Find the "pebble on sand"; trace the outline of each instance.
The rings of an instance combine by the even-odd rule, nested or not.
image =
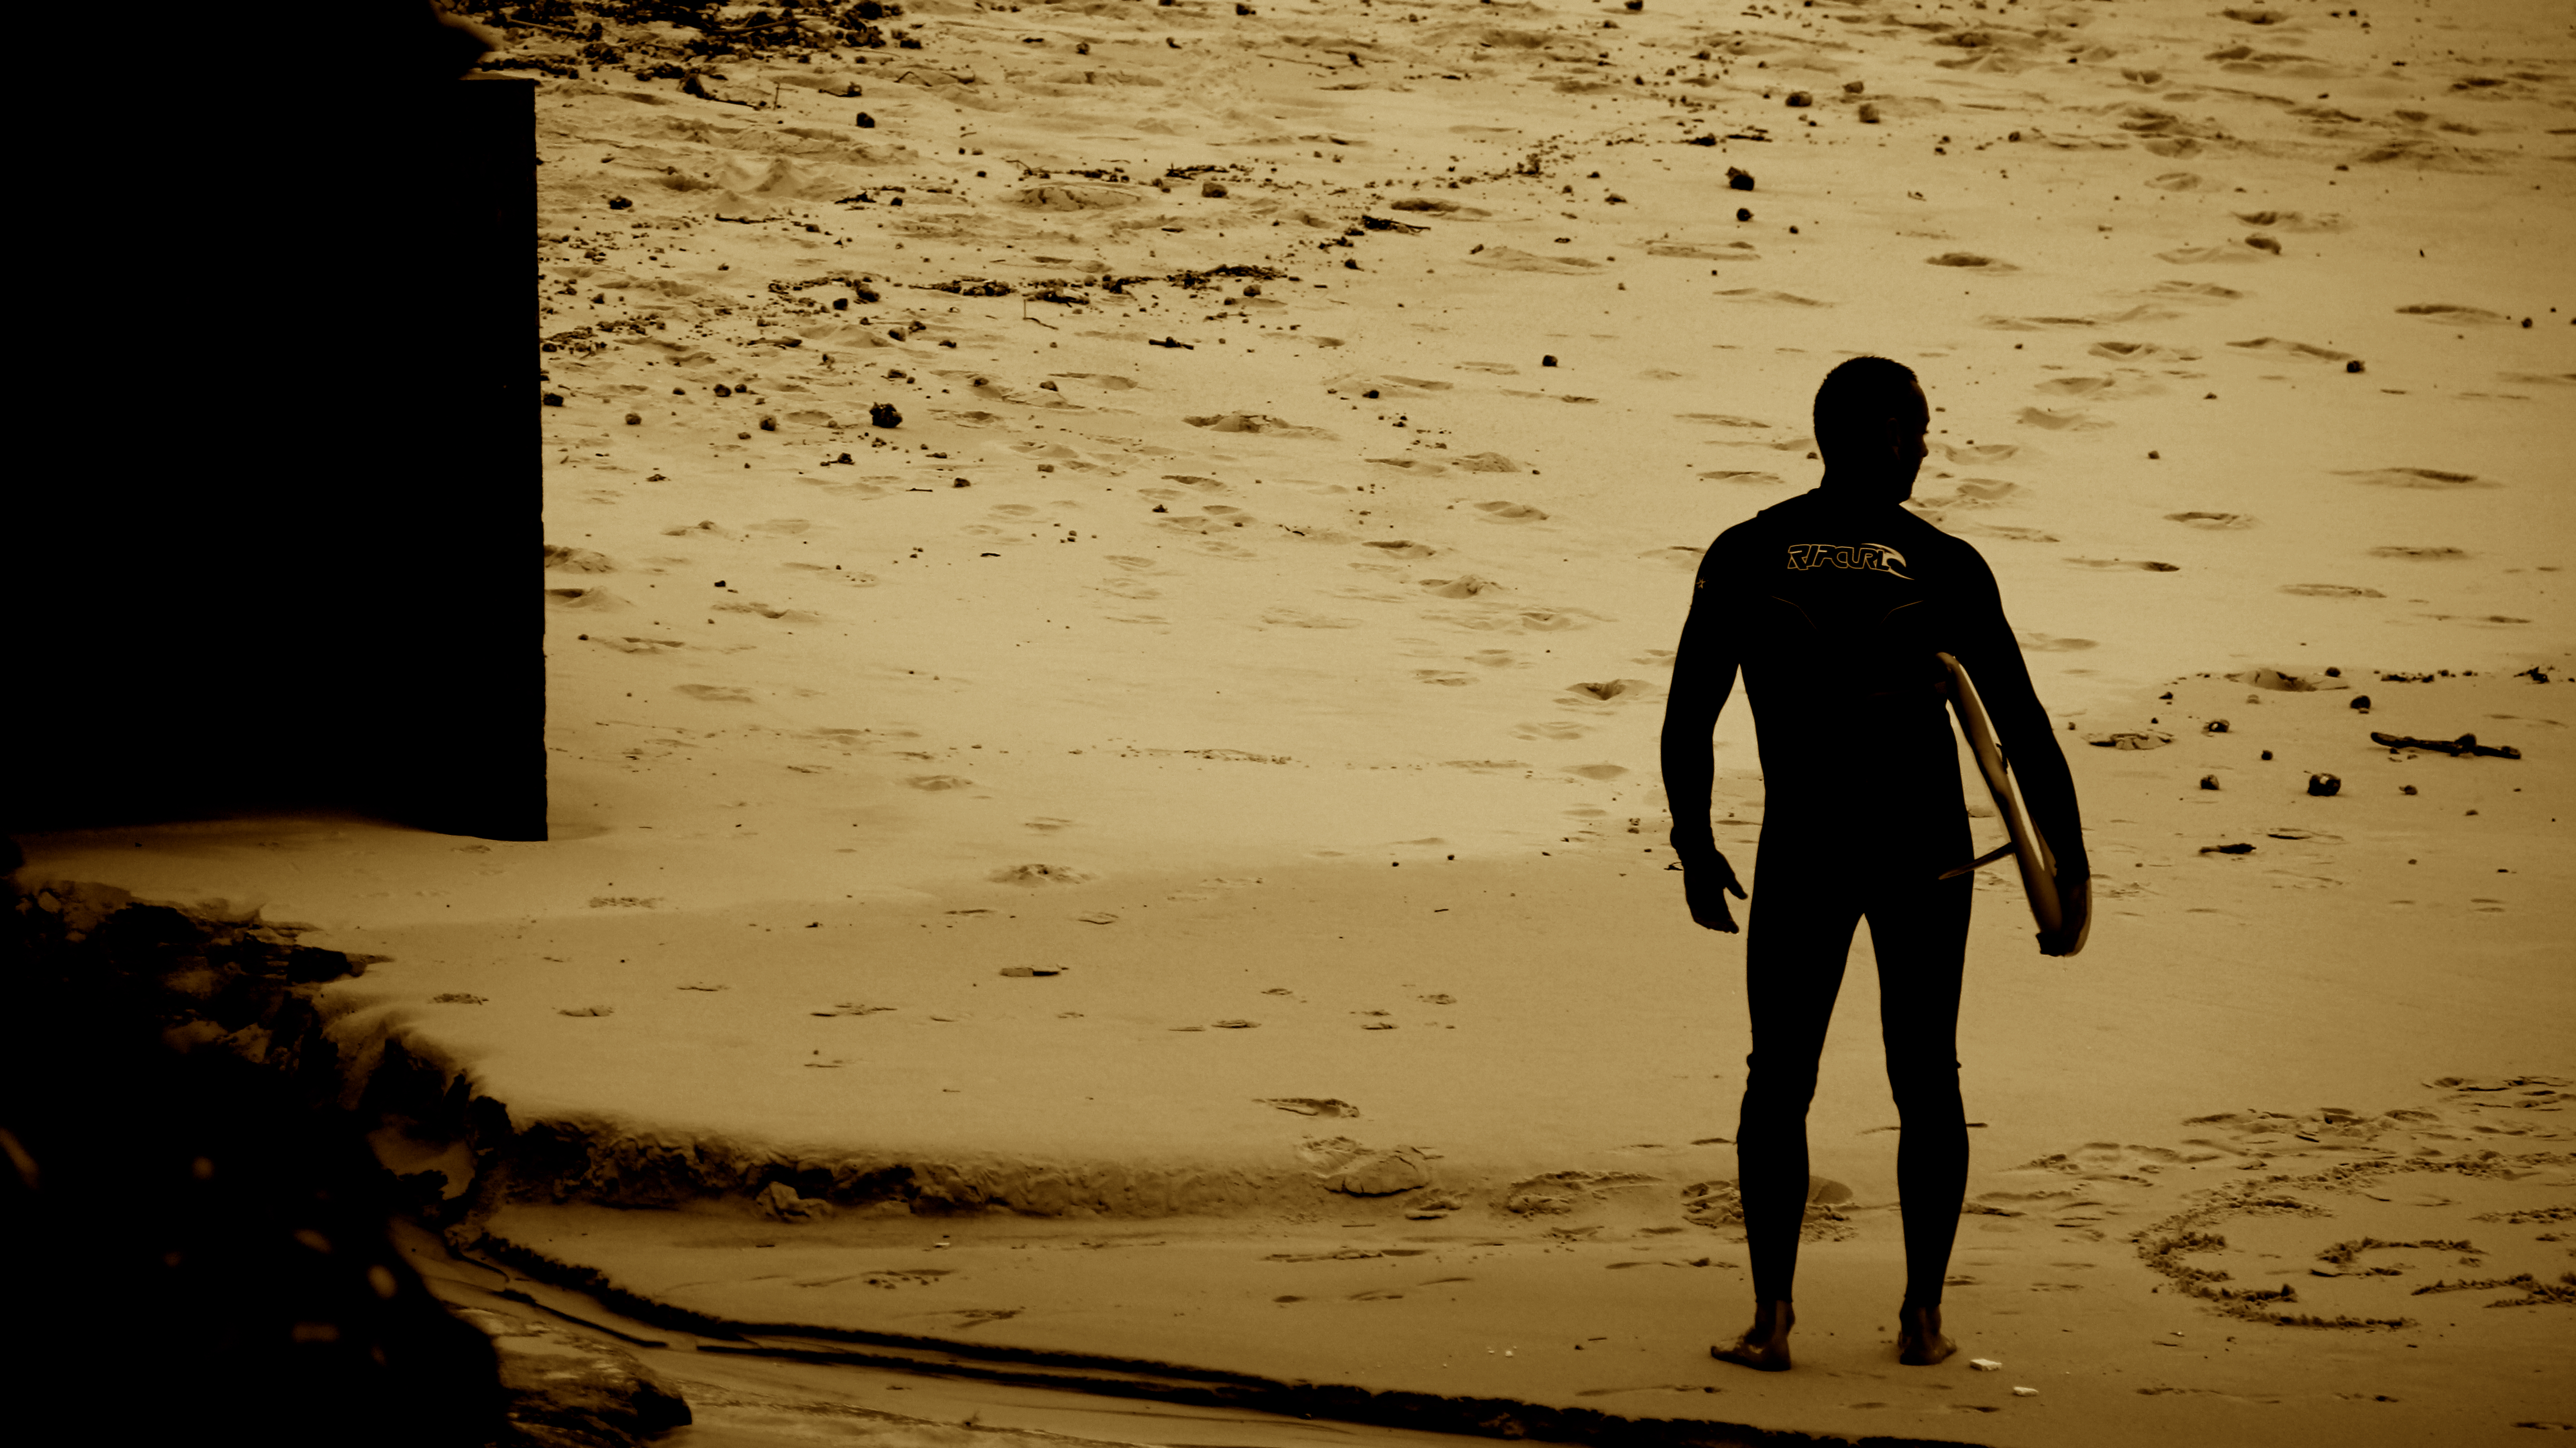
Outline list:
[[[2307,792],[2310,796],[2321,797],[2330,797],[2336,795],[2340,789],[2339,777],[2329,774],[2318,773],[2310,776],[2307,786]]]
[[[901,426],[902,416],[895,406],[889,403],[876,403],[870,407],[870,421],[874,427],[889,429]]]
[[[1750,191],[1755,189],[1755,177],[1740,168],[1729,166],[1726,173],[1729,185],[1732,189]]]

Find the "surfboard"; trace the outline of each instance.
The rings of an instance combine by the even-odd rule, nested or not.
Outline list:
[[[2067,909],[2058,887],[2055,856],[2029,816],[2008,767],[1990,719],[1964,666],[1947,652],[1936,655],[1948,671],[1952,703],[1978,768],[2009,834],[2009,843],[1939,877],[1946,880],[1977,870],[2010,854],[2016,859],[2028,904],[2042,937],[2062,929]],[[2085,913],[2067,956],[2079,952],[2089,931],[2089,911]]]

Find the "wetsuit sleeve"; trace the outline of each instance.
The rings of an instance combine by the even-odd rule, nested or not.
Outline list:
[[[1685,855],[1715,849],[1710,817],[1713,780],[1712,731],[1733,690],[1739,669],[1738,635],[1744,620],[1730,617],[1724,584],[1730,573],[1721,555],[1727,551],[1723,537],[1704,556],[1694,583],[1690,608],[1677,648],[1661,739],[1661,767],[1667,803],[1674,822],[1671,839],[1675,849]]]
[[[2089,878],[2089,861],[2083,844],[2078,804],[2070,772],[2048,713],[2037,698],[2020,647],[2003,612],[1999,589],[1989,566],[1971,549],[1964,549],[1957,656],[1967,668],[1997,732],[2004,754],[2035,824],[2049,844],[2062,879]]]

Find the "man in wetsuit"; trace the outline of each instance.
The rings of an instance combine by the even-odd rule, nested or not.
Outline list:
[[[1968,1149],[1954,1044],[1973,877],[1938,878],[1972,858],[1941,651],[1967,667],[1996,726],[2035,824],[2055,853],[2067,923],[2039,941],[2044,954],[2072,954],[2089,918],[2089,872],[2070,775],[2002,610],[1994,575],[1975,549],[1903,509],[1926,451],[1929,407],[1909,368],[1866,356],[1836,366],[1815,398],[1815,433],[1826,471],[1820,486],[1725,531],[1704,555],[1679,647],[1660,751],[1689,910],[1702,927],[1734,933],[1727,895],[1746,895],[1713,839],[1711,731],[1741,669],[1755,715],[1765,794],[1745,969],[1752,1042],[1738,1135],[1739,1179],[1757,1306],[1752,1328],[1713,1356],[1764,1370],[1789,1369],[1792,1283],[1809,1179],[1805,1124],[1827,1028],[1858,919],[1868,918],[1878,968],[1887,1069],[1901,1121],[1898,1168],[1908,1280],[1899,1315],[1899,1360],[1929,1366],[1953,1354],[1938,1311],[1964,1189]]]

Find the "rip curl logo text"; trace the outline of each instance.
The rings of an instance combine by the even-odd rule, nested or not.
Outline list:
[[[1902,553],[1884,544],[1866,542],[1858,544],[1800,543],[1787,547],[1787,567],[1792,570],[1805,570],[1823,566],[1883,572],[1899,578],[1909,578],[1907,561]]]

